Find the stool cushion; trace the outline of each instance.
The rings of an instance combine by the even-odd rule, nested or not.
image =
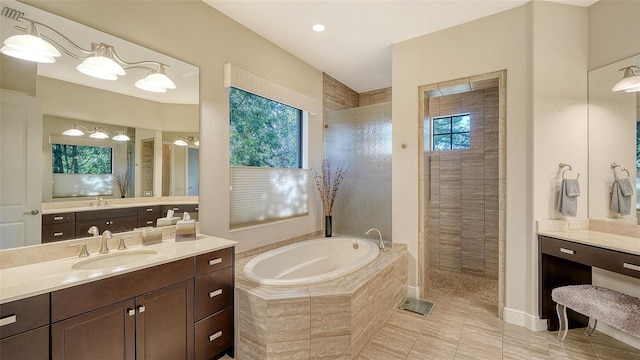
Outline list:
[[[584,315],[594,318],[611,326],[640,338],[640,298],[635,297],[602,287],[587,285],[571,285],[552,289],[552,299],[556,302]]]

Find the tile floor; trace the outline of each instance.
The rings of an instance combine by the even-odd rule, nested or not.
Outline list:
[[[634,348],[597,331],[590,337],[585,336],[582,329],[571,330],[562,344],[555,339],[556,333],[542,332],[533,332],[521,327],[505,323],[496,317],[496,307],[444,294],[434,294],[429,300],[437,303],[428,317],[398,309],[374,338],[362,351],[359,360],[386,360],[401,359],[412,360],[469,359],[478,360],[511,359],[515,360],[546,359],[575,359],[640,360],[640,350]]]

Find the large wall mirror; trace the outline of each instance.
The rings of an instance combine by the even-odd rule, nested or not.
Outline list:
[[[83,61],[63,52],[53,64],[37,64],[0,54],[2,98],[3,102],[2,123],[3,158],[0,165],[2,194],[1,224],[5,224],[15,204],[27,201],[22,198],[37,194],[35,202],[21,212],[34,212],[47,204],[63,202],[88,202],[99,196],[106,200],[135,197],[198,196],[199,140],[199,72],[198,67],[33,7],[14,1],[0,1],[0,8],[10,8],[24,13],[24,17],[51,27],[83,48],[91,48],[93,42],[112,45],[120,58],[131,63],[150,60],[167,65],[166,73],[177,86],[163,93],[145,91],[133,85],[150,73],[148,69],[125,65],[126,74],[113,81],[97,79],[81,73],[75,69]],[[14,114],[4,101],[13,102],[15,96],[25,96],[34,100],[33,107],[39,109],[39,120],[22,129],[17,121],[9,120]],[[4,9],[0,24],[2,41],[13,35],[24,34],[25,22],[12,20]],[[43,26],[39,28],[42,37],[74,51],[66,41]],[[2,237],[22,236],[21,229],[2,229]],[[79,128],[85,133],[81,136],[69,136],[62,133],[71,128]],[[91,170],[78,170],[78,164],[90,160],[96,162]],[[108,134],[108,139],[95,139],[89,136],[99,130]],[[129,137],[126,141],[113,140],[119,134]],[[23,245],[33,245],[33,241],[26,239]],[[8,149],[16,149],[10,157]]]
[[[615,84],[623,78],[625,72],[620,70],[630,66],[640,66],[640,54],[589,72],[589,218],[596,219],[613,219],[637,224],[637,192],[640,187],[637,183],[638,159],[638,120],[640,120],[640,92],[611,91]],[[610,210],[612,198],[612,186],[615,179],[621,179],[627,177],[635,188],[630,200],[631,207],[629,215],[623,215]]]

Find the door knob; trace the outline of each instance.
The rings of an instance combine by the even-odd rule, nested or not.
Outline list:
[[[30,211],[30,214],[33,215],[37,215],[41,212],[37,209],[34,209]]]

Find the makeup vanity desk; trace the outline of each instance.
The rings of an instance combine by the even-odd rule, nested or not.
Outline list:
[[[558,286],[592,283],[592,266],[636,278],[640,278],[640,238],[619,235],[588,230],[579,231],[538,231],[539,251],[539,313],[541,319],[547,319],[548,331],[557,331],[559,326],[554,302],[551,297],[551,291]],[[571,310],[568,314],[570,327],[586,327],[588,318]]]

